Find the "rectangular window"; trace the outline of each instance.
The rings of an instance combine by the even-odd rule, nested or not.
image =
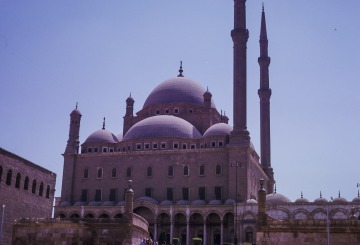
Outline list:
[[[189,148],[194,149],[196,148],[196,145],[195,144],[191,144],[191,147]]]
[[[185,200],[189,200],[189,188],[188,187],[184,187],[183,189],[182,187],[182,199]]]
[[[199,200],[205,200],[206,190],[206,188],[204,187],[199,187],[198,192],[198,196]]]
[[[169,114],[169,109],[165,109],[165,114]]]
[[[179,148],[179,144],[177,143],[173,143],[173,147],[174,149],[178,149]]]
[[[139,144],[136,144],[136,148],[137,150],[141,150],[141,143],[137,143]]]
[[[187,149],[187,145],[185,144],[183,144],[182,147],[182,149]]]
[[[158,108],[155,112],[155,114],[160,114],[160,110]]]
[[[83,176],[84,179],[88,179],[89,177],[89,169],[84,169]]]
[[[109,201],[116,201],[116,194],[117,190],[115,189],[110,189],[109,197]]]
[[[222,198],[222,187],[218,186],[215,186],[215,199],[217,200],[221,200]]]
[[[102,151],[103,152],[107,152],[108,150],[108,149],[104,147]]]
[[[212,141],[211,143],[211,147],[216,147],[216,142]]]
[[[98,152],[98,148],[94,148],[94,152]]]
[[[167,188],[167,194],[166,199],[172,201],[173,201],[174,197],[173,199],[173,188]]]
[[[97,168],[97,179],[102,179],[103,177],[103,169],[101,168]]]
[[[88,190],[86,189],[82,189],[81,192],[81,202],[87,202],[88,200]]]
[[[87,150],[88,153],[91,153],[92,152],[92,148],[89,147]]]
[[[162,142],[161,145],[161,149],[166,149],[166,143]]]
[[[111,148],[110,147],[109,152],[114,152],[114,150],[115,149]]]
[[[179,113],[179,109],[177,108],[174,109],[174,114],[178,114]]]
[[[219,147],[222,147],[223,146],[223,142],[221,141],[219,141],[218,144]]]
[[[149,143],[145,143],[144,145],[144,149],[150,149],[150,144]]]
[[[101,202],[102,200],[102,190],[100,189],[96,189],[95,192],[95,201],[97,202]]]
[[[155,149],[158,149],[158,144],[157,143],[153,143],[153,147],[151,148]]]
[[[150,197],[152,197],[152,189],[150,188],[146,188],[145,191],[145,196]]]

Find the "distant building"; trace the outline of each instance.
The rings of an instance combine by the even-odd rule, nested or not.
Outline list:
[[[20,218],[51,217],[53,205],[56,178],[56,174],[23,158],[1,148],[0,149],[0,215],[2,223],[0,223],[2,230],[2,239],[0,243],[2,245],[7,245],[11,244],[12,232],[12,226],[15,221]]]

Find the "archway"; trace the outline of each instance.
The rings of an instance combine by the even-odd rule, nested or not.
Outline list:
[[[206,233],[208,234],[207,237],[208,244],[216,245],[220,245],[221,243],[221,235],[220,230],[221,224],[221,220],[219,215],[215,213],[212,213],[207,216],[206,221],[207,232]]]
[[[157,228],[157,239],[159,244],[165,244],[163,243],[170,244],[170,216],[166,213],[162,213],[158,215],[156,220]]]

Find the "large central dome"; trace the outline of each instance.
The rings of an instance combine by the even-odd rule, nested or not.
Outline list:
[[[202,105],[204,104],[204,100],[203,96],[206,91],[200,84],[193,80],[183,77],[177,77],[166,80],[158,85],[150,94],[147,98],[144,104],[143,109],[149,106],[159,104],[182,103],[180,102]],[[215,105],[212,99],[211,103],[211,107],[215,108]]]

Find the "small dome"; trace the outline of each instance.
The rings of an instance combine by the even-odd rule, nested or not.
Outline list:
[[[306,198],[301,197],[301,198],[296,199],[295,202],[296,203],[307,203],[310,201]]]
[[[222,204],[222,201],[220,200],[211,200],[209,203],[209,205],[218,205]]]
[[[63,207],[66,206],[71,206],[71,203],[66,201],[64,201],[60,203],[59,206]]]
[[[128,103],[134,103],[135,102],[133,98],[131,96],[127,98],[126,101]]]
[[[226,135],[230,135],[230,132],[233,130],[231,126],[225,123],[217,123],[208,128],[205,132],[203,136],[205,137],[208,136],[217,136]]]
[[[253,199],[249,199],[245,202],[251,204],[257,204],[258,203],[257,200]]]
[[[73,115],[80,115],[81,117],[81,113],[77,108],[73,110],[70,115],[72,116]]]
[[[103,206],[114,206],[115,204],[115,202],[111,201],[106,201],[101,204]]]
[[[188,138],[192,138],[196,139],[201,137],[201,135],[197,129],[191,124],[183,119],[174,116],[166,115],[159,115],[157,116],[149,117],[139,122],[132,126],[124,136],[123,141],[134,139],[148,138],[167,137]]]
[[[189,201],[187,200],[180,200],[175,203],[178,205],[188,205],[189,203]]]
[[[117,203],[117,206],[125,206],[125,201],[121,201]]]
[[[352,202],[360,203],[360,191],[358,191],[358,196],[353,199]]]
[[[159,205],[159,202],[153,198],[152,197],[144,196],[143,197],[139,197],[139,198],[135,200],[145,200],[157,205]]]
[[[339,204],[343,204],[349,202],[344,198],[342,197],[338,197],[334,199],[333,202],[334,203]]]
[[[101,206],[101,202],[93,201],[91,202],[90,203],[89,201],[88,206]]]
[[[202,200],[195,200],[190,204],[195,205],[206,205],[206,201]]]
[[[203,96],[206,91],[207,90],[195,81],[184,77],[177,77],[166,80],[158,85],[149,95],[146,100],[144,104],[143,109],[149,106],[154,105],[160,104],[181,103],[190,103],[194,104],[203,105],[204,104],[204,100]],[[212,99],[211,107],[216,108],[214,103]]]
[[[328,200],[326,198],[320,197],[316,199],[315,198],[314,203],[319,203],[317,204],[322,203],[328,203]]]
[[[76,202],[75,201],[74,206],[85,206],[88,204],[85,202]]]
[[[84,143],[85,143],[104,142],[105,143],[117,143],[118,141],[117,137],[109,131],[104,129],[102,129],[97,131],[96,131],[89,136],[85,141]]]
[[[227,199],[224,204],[228,205],[232,204],[231,205],[235,204],[235,200],[233,199]]]
[[[172,205],[173,203],[173,201],[168,200],[165,200],[161,201],[160,205],[166,205],[164,206],[168,205]]]
[[[271,194],[270,194],[266,196],[266,200],[267,204],[277,204],[290,203],[291,201],[290,199],[283,195],[278,193],[273,193]]]

